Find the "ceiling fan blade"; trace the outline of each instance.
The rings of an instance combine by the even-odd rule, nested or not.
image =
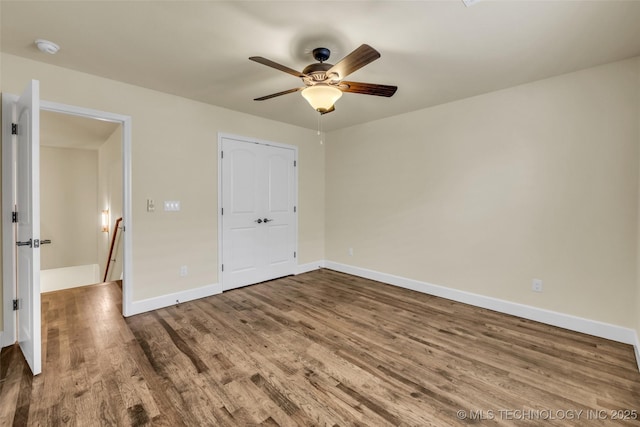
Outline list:
[[[346,81],[342,81],[338,87],[344,92],[372,95],[387,97],[390,97],[394,95],[397,89],[397,86],[375,84],[356,82]]]
[[[337,73],[340,79],[341,79],[377,59],[381,56],[380,53],[367,44],[363,44],[341,60],[327,71],[327,74],[333,73]]]
[[[332,107],[326,111],[319,113],[322,115],[335,111],[335,104],[334,106],[330,106]]]
[[[287,73],[297,77],[302,78],[306,76],[300,72],[265,58],[257,56],[248,58],[251,60]]]
[[[300,87],[302,88],[296,88],[272,94],[257,98],[254,99],[254,101],[261,101],[266,100],[283,95],[299,91],[304,89],[304,87]]]

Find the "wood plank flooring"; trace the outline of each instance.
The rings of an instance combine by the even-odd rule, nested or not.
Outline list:
[[[121,292],[116,282],[43,294],[43,374],[33,378],[17,347],[4,348],[0,356],[0,425],[87,426],[395,426],[514,425],[539,426],[640,425],[640,377],[631,346],[557,328],[327,270],[321,270],[230,291],[223,294],[124,319],[120,316]]]

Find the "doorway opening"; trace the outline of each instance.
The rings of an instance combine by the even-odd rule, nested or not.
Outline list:
[[[114,235],[122,236],[115,227],[116,220],[122,217],[123,197],[122,172],[122,124],[44,110],[40,114],[40,177],[41,293],[94,284],[109,280],[120,280],[122,269],[122,239],[116,239],[112,256],[108,257],[110,244]],[[106,266],[110,267],[107,275]]]
[[[122,220],[118,233],[121,237],[121,268],[116,276],[112,263],[109,273],[109,278],[114,279],[118,277],[122,279],[122,314],[126,317],[132,315],[132,238],[133,234],[131,190],[131,162],[132,120],[130,116],[64,104],[47,101],[41,101],[40,106],[41,111],[49,112],[88,119],[92,119],[105,122],[115,123],[120,128],[121,172],[122,204],[118,207],[116,202],[116,210],[120,209]],[[115,231],[113,228],[117,218],[108,213],[109,239]],[[113,175],[113,171],[118,168],[114,166],[111,170],[111,176],[106,178],[111,184],[119,186],[118,177]],[[105,257],[99,258],[100,262],[106,265],[108,252],[105,252]],[[100,272],[105,273],[100,263],[101,267]],[[105,157],[113,159],[113,155]],[[112,194],[114,200],[118,197]]]

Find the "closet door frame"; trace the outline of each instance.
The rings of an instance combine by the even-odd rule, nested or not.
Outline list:
[[[225,133],[218,133],[218,207],[217,211],[218,223],[218,281],[223,291],[288,275],[293,274],[297,271],[298,232],[298,150],[296,146]],[[291,181],[289,186],[290,212],[289,218],[290,222],[287,250],[291,257],[279,266],[271,267],[262,273],[258,272],[254,275],[250,273],[246,276],[254,277],[247,280],[240,280],[241,284],[237,284],[238,275],[234,275],[233,266],[230,261],[229,245],[225,249],[225,244],[230,245],[229,235],[224,236],[229,230],[231,222],[235,220],[230,211],[229,200],[225,200],[225,186],[224,167],[230,168],[230,156],[228,152],[225,160],[224,146],[235,142],[242,144],[256,144],[261,152],[270,148],[284,149],[293,154],[291,159],[292,165]],[[256,230],[268,234],[267,230],[277,231],[282,222],[278,220],[278,214],[272,215],[265,210],[265,214],[258,214],[259,218],[247,218],[245,226],[248,238],[256,231],[250,226],[260,227]],[[262,218],[267,219],[276,219],[268,224],[263,222],[254,224],[255,220]],[[273,256],[276,253],[268,253]],[[278,152],[276,149],[271,152]]]

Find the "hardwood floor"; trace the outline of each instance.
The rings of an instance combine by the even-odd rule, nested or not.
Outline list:
[[[33,379],[17,347],[4,348],[0,360],[0,425],[245,426],[445,426],[475,424],[486,425],[639,425],[640,379],[631,346],[557,328],[327,270],[276,280],[125,319],[120,316],[121,290],[113,283],[43,294],[43,373]]]

